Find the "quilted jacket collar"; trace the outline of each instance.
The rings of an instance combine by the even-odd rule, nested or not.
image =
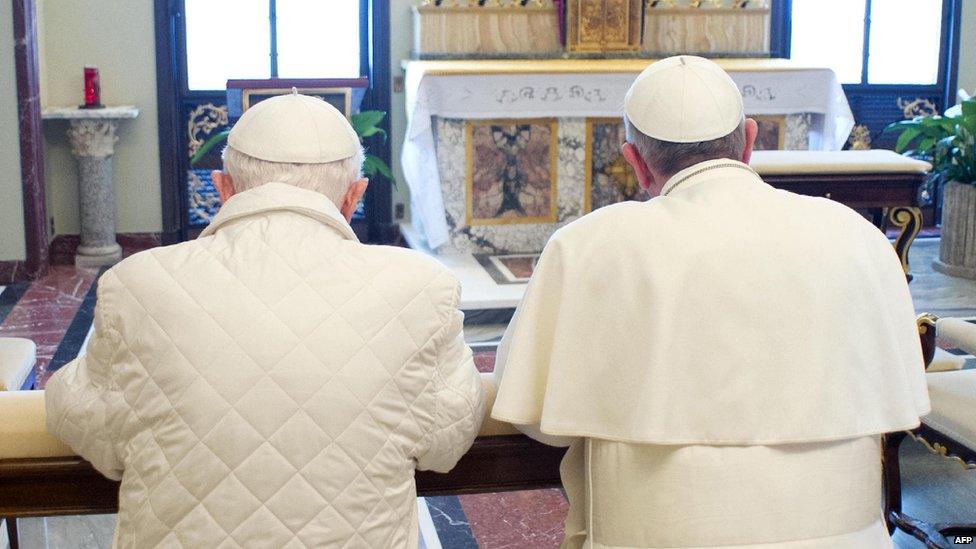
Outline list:
[[[341,234],[344,238],[358,242],[358,239],[351,227],[331,200],[322,194],[282,183],[271,182],[234,195],[223,205],[208,227],[204,229],[200,236],[211,236],[225,224],[247,217],[278,211],[291,211],[317,220],[331,227]]]

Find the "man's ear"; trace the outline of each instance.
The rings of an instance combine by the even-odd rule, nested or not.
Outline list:
[[[222,203],[226,203],[236,192],[233,185],[232,177],[228,174],[218,170],[214,170],[212,173],[212,182],[219,194]]]
[[[755,141],[758,135],[758,124],[753,118],[746,118],[744,123],[745,141],[745,146],[743,152],[742,162],[748,164],[750,161]]]
[[[630,143],[624,143],[622,147],[622,152],[626,160],[633,170],[638,180],[639,186],[646,191],[654,184],[654,177],[643,158],[642,158],[634,145]]]
[[[347,221],[351,222],[353,216],[367,188],[369,181],[366,177],[352,183],[344,197],[340,207],[340,211]]]

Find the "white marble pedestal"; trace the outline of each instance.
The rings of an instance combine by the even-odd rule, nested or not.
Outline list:
[[[68,130],[72,151],[78,162],[78,172],[81,236],[75,259],[76,267],[94,267],[114,264],[121,259],[122,250],[116,240],[116,209],[112,167],[112,158],[117,137],[116,132],[119,120],[136,118],[140,112],[133,106],[117,106],[98,109],[66,108],[48,108],[43,111],[42,116],[44,120],[68,120],[70,124]]]

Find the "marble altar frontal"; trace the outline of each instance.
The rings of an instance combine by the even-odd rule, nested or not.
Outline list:
[[[435,118],[434,139],[450,241],[437,249],[438,253],[513,254],[541,252],[550,235],[561,226],[596,209],[627,200],[643,201],[647,198],[621,153],[625,132],[621,117],[594,117],[590,118],[463,120],[451,118]],[[793,114],[780,116],[757,116],[761,128],[756,150],[807,148],[810,115]]]
[[[653,60],[631,59],[595,60],[417,61],[405,63],[408,126],[401,157],[406,182],[410,186],[414,226],[428,247],[440,254],[459,253],[508,254],[540,252],[555,229],[593,210],[624,200],[645,199],[619,151],[623,138],[621,118],[623,98],[634,77]],[[814,150],[838,150],[846,143],[854,119],[837,77],[830,69],[803,67],[781,59],[718,59],[742,91],[747,114],[760,122],[759,149]]]

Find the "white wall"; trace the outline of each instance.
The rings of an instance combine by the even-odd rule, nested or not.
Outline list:
[[[412,19],[410,7],[414,2],[410,0],[390,0],[391,38],[391,74],[393,78],[402,77],[404,73],[401,67],[401,61],[409,59],[412,39]],[[397,204],[403,204],[405,213],[405,219],[409,219],[409,195],[400,164],[400,154],[406,129],[405,97],[403,92],[391,94],[391,128],[392,160],[397,183],[393,196],[394,212]]]
[[[19,125],[14,57],[13,22],[12,5],[11,1],[0,1],[0,260],[22,260],[26,258],[25,245],[19,139]]]
[[[960,39],[959,70],[959,87],[966,89],[971,94],[976,94],[976,0],[963,0]]]
[[[162,229],[155,68],[153,2],[149,0],[128,1],[108,0],[45,0],[40,7],[43,32],[42,86],[44,106],[72,106],[83,102],[83,66],[90,64],[99,67],[103,103],[111,105],[136,105],[141,111],[137,120],[121,122],[114,162],[117,214],[117,231],[122,232],[158,232]],[[55,234],[77,234],[79,230],[78,197],[75,166],[66,135],[67,122],[45,122],[45,167],[48,215],[54,219]]]

